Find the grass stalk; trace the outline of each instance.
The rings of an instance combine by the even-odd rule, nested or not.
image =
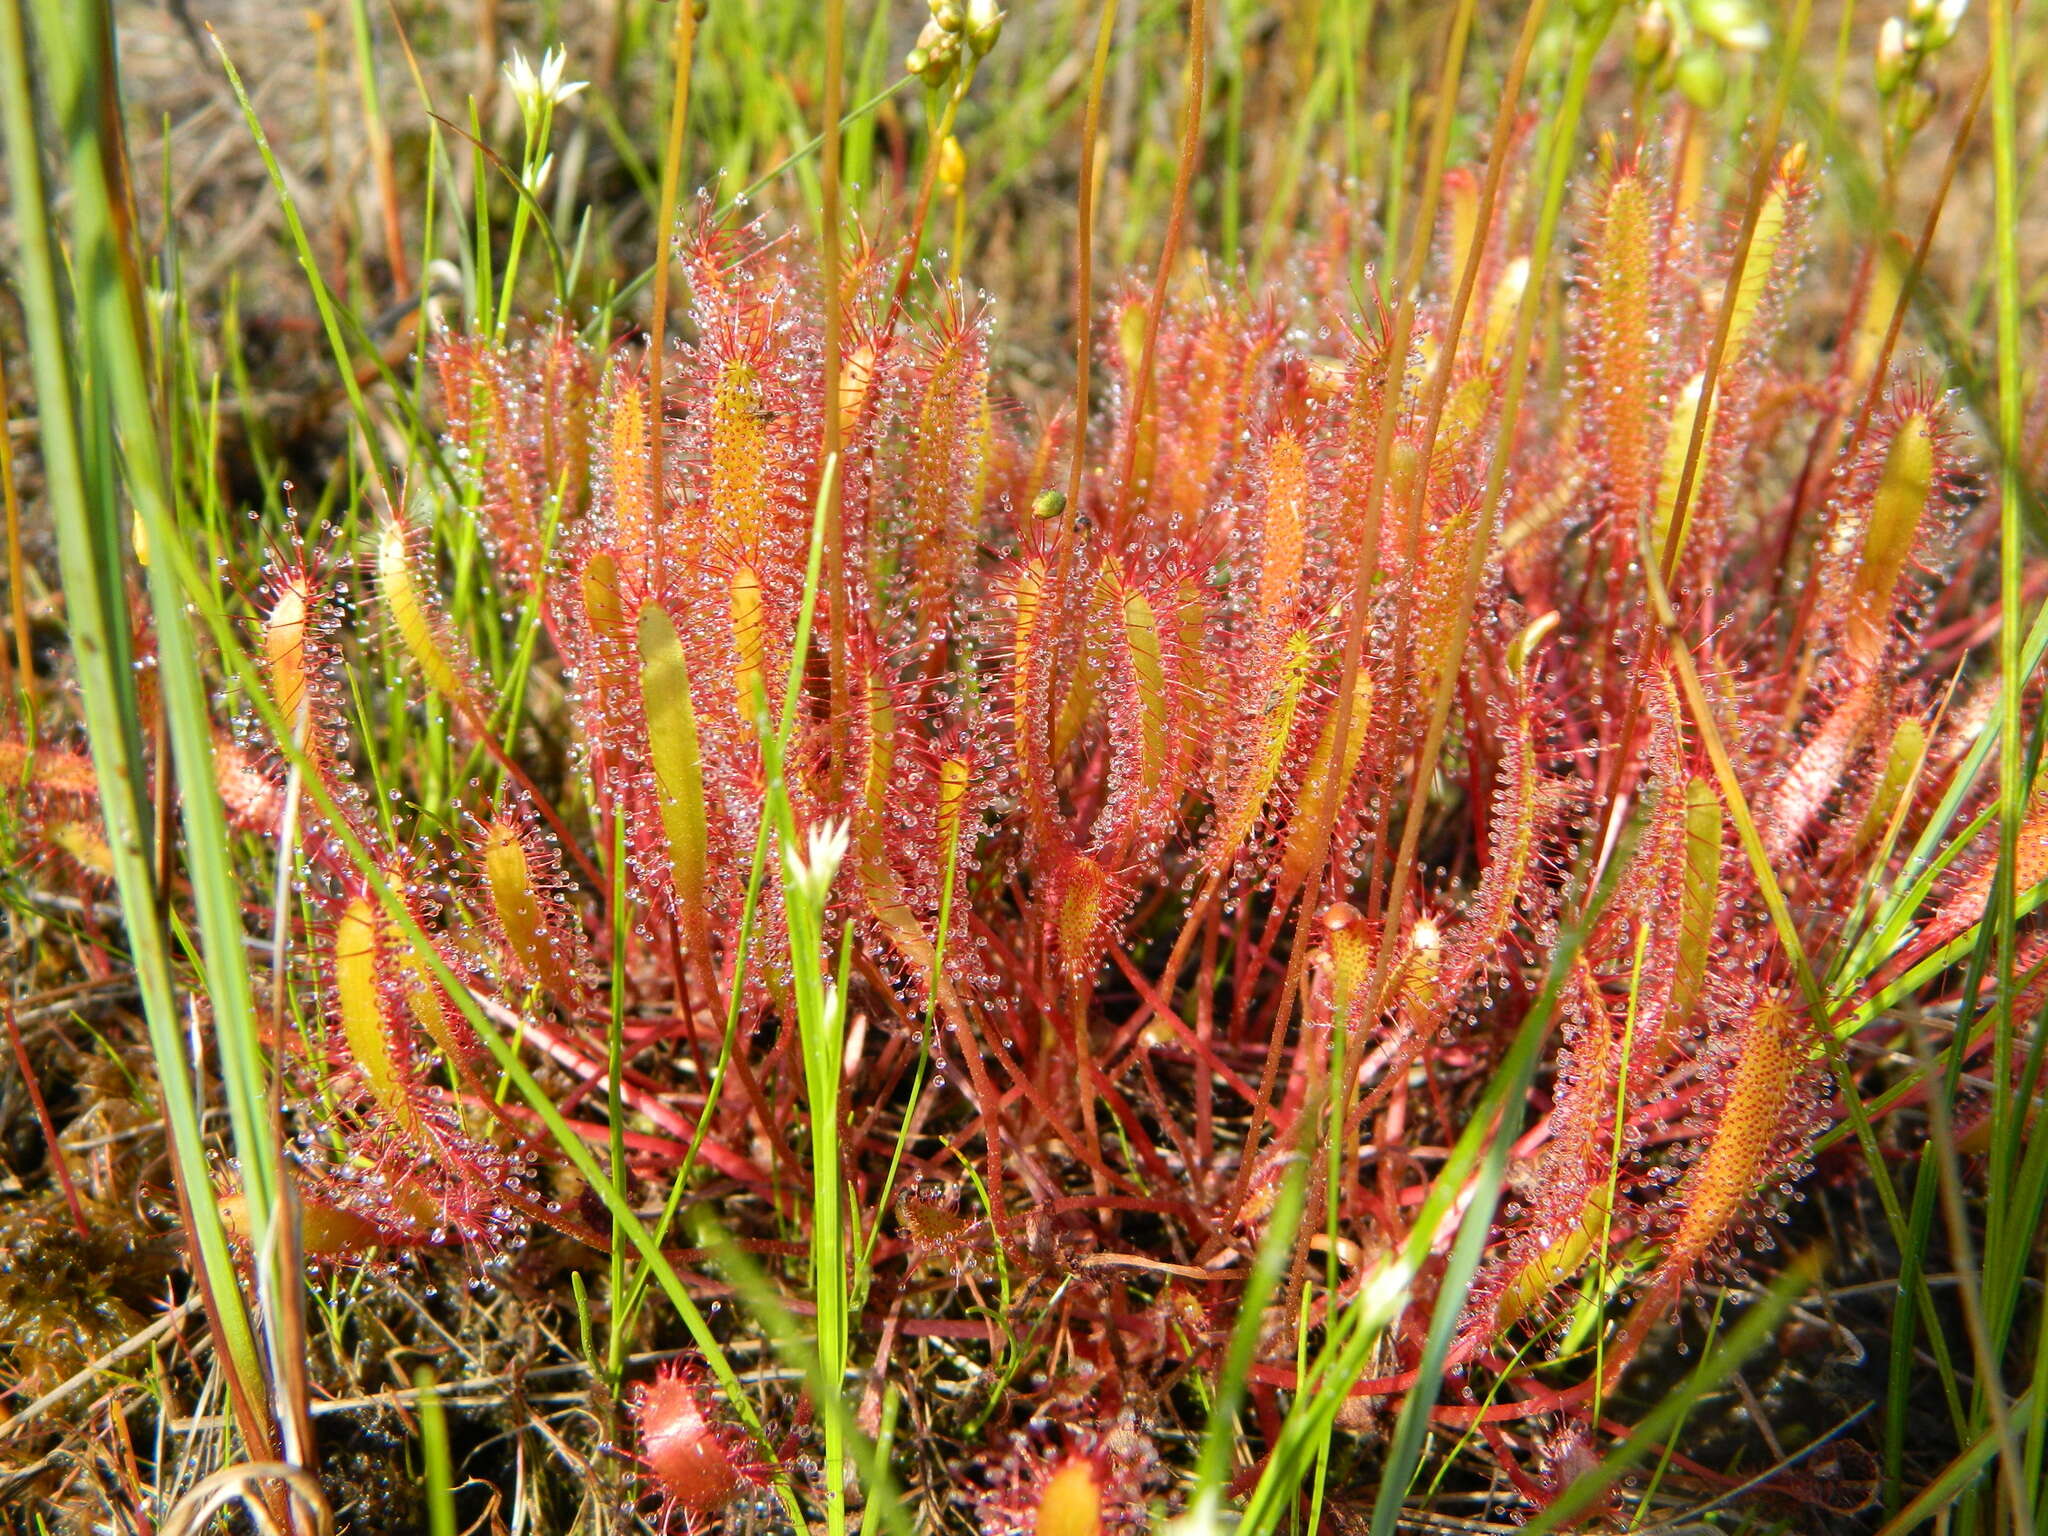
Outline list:
[[[848,1282],[841,1147],[841,1088],[845,1027],[846,976],[852,945],[850,926],[840,943],[837,978],[828,980],[823,969],[829,894],[845,845],[845,827],[812,829],[809,848],[802,848],[784,774],[819,595],[825,548],[839,481],[839,461],[829,458],[823,466],[804,588],[778,727],[760,721],[766,789],[762,822],[774,828],[783,861],[780,886],[790,937],[791,972],[810,1121],[812,1205],[810,1236],[820,1389],[837,1398],[849,1360]],[[843,1412],[829,1410],[824,1417],[824,1474],[829,1536],[843,1536],[846,1528],[846,1439]]]
[[[2017,107],[2011,7],[2003,0],[1992,0],[1986,8],[1989,36],[1993,153],[1997,408],[1996,445],[1999,471],[2001,624],[1998,651],[2001,682],[1998,796],[1999,860],[1991,895],[1998,971],[1994,1021],[1992,1120],[1985,1235],[1990,1346],[2001,1349],[2036,1235],[2034,1218],[2014,1232],[2010,1200],[2020,1138],[2029,1116],[2006,1090],[2013,1078],[2017,975],[2016,888],[2020,828],[2030,795],[2020,735],[2022,698],[2029,674],[2021,670],[2021,579],[2024,548],[2021,471],[2024,376],[2020,352],[2019,217],[2016,141]]]
[[[1207,0],[1189,0],[1182,131],[1175,180],[1152,293],[1147,310],[1128,431],[1114,490],[1116,501],[1110,527],[1121,531],[1128,517],[1134,485],[1136,458],[1152,390],[1157,339],[1185,221],[1189,189],[1199,157],[1207,78]]]
[[[216,35],[212,40],[236,99],[268,173],[303,274],[308,284],[356,424],[366,443],[373,444],[379,440],[375,420],[358,379],[353,355],[343,330],[342,312],[321,272],[308,235],[271,144],[252,105],[235,64]],[[372,455],[372,474],[383,484]],[[478,291],[488,293],[488,281],[483,282]],[[389,500],[390,486],[382,486]]]
[[[386,261],[393,295],[402,302],[412,287],[401,220],[401,207],[390,140],[380,101],[368,0],[350,0],[351,33],[366,141],[365,147],[375,176]]]
[[[1282,1529],[1304,1472],[1335,1430],[1336,1412],[1366,1371],[1373,1347],[1405,1306],[1408,1289],[1426,1261],[1442,1226],[1460,1199],[1490,1212],[1505,1179],[1506,1159],[1538,1061],[1538,1051],[1589,922],[1561,935],[1546,983],[1419,1207],[1402,1247],[1389,1256],[1330,1328],[1310,1372],[1304,1376],[1264,1469],[1245,1505],[1239,1531],[1259,1536]],[[1406,1434],[1417,1446],[1427,1417],[1427,1405],[1415,1410]],[[1409,1393],[1409,1401],[1421,1401],[1421,1385]]]
[[[103,77],[110,19],[97,4],[82,18],[41,0],[36,29],[54,118],[70,130],[72,304],[61,287],[36,125],[23,0],[0,3],[0,65],[6,73],[4,118],[44,457],[64,576],[73,653],[101,790],[102,812],[163,1099],[173,1167],[202,1269],[239,1428],[251,1453],[268,1458],[276,1435],[261,1354],[207,1169],[198,1095],[187,1057],[145,795],[141,710],[135,687],[123,571],[122,487],[109,433],[116,419],[126,434],[127,487],[161,551],[178,543],[156,453],[148,369],[142,355],[125,200],[113,141],[101,139],[111,109]],[[214,1007],[237,1143],[250,1182],[253,1238],[265,1253],[275,1206],[276,1160],[266,1121],[234,881],[218,829],[203,681],[194,663],[182,607],[173,606],[160,638],[163,679],[183,781],[195,896],[200,903],[215,994]],[[152,598],[164,596],[157,566],[151,569]]]
[[[1396,1536],[1420,1462],[1431,1413],[1443,1381],[1443,1372],[1470,1287],[1483,1257],[1506,1176],[1509,1150],[1515,1141],[1536,1062],[1536,1047],[1547,1024],[1548,1010],[1533,1010],[1523,1029],[1536,1031],[1528,1041],[1517,1041],[1517,1049],[1496,1077],[1505,1090],[1497,1112],[1501,1118],[1488,1143],[1474,1191],[1459,1222],[1430,1319],[1415,1385],[1404,1394],[1390,1441],[1388,1463],[1375,1501],[1371,1529],[1374,1536]],[[1474,1127],[1487,1124],[1485,1118],[1474,1118]],[[1418,1221],[1417,1231],[1429,1230]]]
[[[4,508],[9,612],[13,650],[8,686],[20,699],[24,714],[32,730],[38,713],[40,689],[35,674],[32,633],[28,609],[27,578],[30,570],[22,546],[20,502],[14,468],[9,389],[4,348],[0,348],[0,508]]]
[[[454,1501],[454,1482],[446,1414],[432,1369],[422,1366],[414,1374],[414,1384],[419,1412],[429,1536],[455,1536],[457,1528]]]
[[[653,267],[653,289],[647,360],[649,400],[648,430],[650,491],[655,507],[663,504],[665,410],[663,376],[666,363],[670,276],[674,261],[673,247],[679,221],[678,200],[696,33],[695,7],[690,0],[684,0],[674,7],[672,50],[673,78],[656,217],[657,243]]]
[[[1093,301],[1094,232],[1096,187],[1095,158],[1108,63],[1115,34],[1118,0],[1102,0],[1082,121],[1076,201],[1075,378],[1071,452],[1066,503],[1061,521],[1061,568],[1055,591],[1064,592],[1086,470],[1094,316]]]
[[[1980,1416],[1989,1422],[1998,1443],[1997,1471],[2002,1495],[2007,1500],[2012,1527],[2017,1532],[2038,1529],[2031,1515],[2032,1500],[2003,1384],[2003,1370],[1986,1320],[1982,1280],[1964,1196],[1953,1125],[1942,1093],[1929,1095],[1929,1142],[1951,1258],[1958,1277],[1957,1296],[1977,1369],[1977,1398]]]
[[[840,463],[843,443],[842,399],[843,303],[841,291],[842,224],[841,191],[844,76],[844,0],[826,0],[820,226],[823,327],[823,459],[830,466]],[[849,621],[842,483],[837,473],[828,476],[831,486],[825,520],[824,574],[828,595],[828,663],[832,729],[832,772],[835,789],[849,771],[852,713],[850,671]]]

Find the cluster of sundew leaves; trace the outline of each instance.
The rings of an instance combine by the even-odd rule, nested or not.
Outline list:
[[[587,1128],[613,1007],[625,1018],[634,1175],[665,1182],[694,1140],[740,1210],[795,1214],[804,1103],[788,1015],[788,948],[772,892],[748,901],[749,856],[761,831],[765,731],[790,731],[785,781],[799,827],[851,824],[835,901],[853,931],[859,1029],[844,1168],[868,1221],[887,1222],[889,1170],[957,1183],[950,1147],[981,1145],[977,1219],[944,1282],[925,1274],[916,1232],[889,1231],[874,1250],[880,1289],[943,1312],[962,1273],[997,1264],[1063,1328],[1099,1342],[1135,1296],[1164,1318],[1154,1349],[1102,1346],[1018,1392],[1100,1420],[1221,1347],[1232,1282],[1180,1279],[1136,1293],[1072,1268],[1075,1255],[1125,1244],[1132,1212],[1178,1266],[1228,1265],[1258,1234],[1273,1186],[1236,1131],[1248,1119],[1285,1150],[1305,1116],[1337,1111],[1317,1169],[1344,1239],[1319,1307],[1341,1306],[1406,1233],[1388,1136],[1433,1114],[1446,1133],[1531,1000],[1577,868],[1631,828],[1622,879],[1571,968],[1540,1135],[1465,1311],[1454,1363],[1477,1373],[1543,1352],[1588,1271],[1636,1261],[1641,1293],[1608,1379],[1701,1266],[1752,1244],[1829,1109],[1820,1022],[1807,1017],[1652,623],[1644,558],[1667,571],[1737,773],[1809,949],[1823,949],[1945,787],[1982,712],[1942,709],[1940,656],[1918,644],[1965,481],[1945,400],[1904,375],[1869,392],[1886,315],[1852,299],[1822,373],[1777,345],[1798,295],[1809,187],[1798,150],[1779,160],[1736,279],[1732,213],[1704,194],[1704,134],[1613,147],[1584,189],[1559,353],[1526,366],[1562,383],[1497,444],[1514,315],[1530,284],[1519,182],[1484,229],[1474,177],[1449,178],[1438,274],[1404,368],[1387,366],[1385,310],[1357,311],[1347,224],[1297,257],[1285,288],[1255,295],[1194,264],[1167,295],[1145,409],[1134,386],[1147,300],[1136,284],[1109,305],[1096,340],[1110,384],[1102,422],[1039,421],[991,392],[986,305],[962,295],[907,310],[895,296],[897,252],[861,244],[843,268],[837,589],[781,722],[823,464],[824,348],[811,275],[781,247],[706,220],[685,247],[690,323],[655,403],[635,348],[587,346],[561,325],[510,343],[446,334],[434,348],[460,495],[385,507],[363,559],[409,695],[445,711],[456,737],[510,763],[488,722],[495,689],[444,609],[434,535],[473,514],[503,591],[536,607],[578,752],[572,783],[472,785],[467,846],[391,840],[353,781],[344,700],[362,687],[332,565],[281,561],[255,604],[271,704],[414,920],[395,923],[310,808],[295,823],[319,908],[320,1007],[298,1032],[309,1253],[461,1238],[491,1252],[531,1220],[602,1241],[534,1178],[541,1145],[492,1095],[479,1048],[409,930],[551,1059]],[[1454,688],[1453,747],[1427,805],[1448,815],[1403,910],[1382,911],[1385,864],[1437,687]],[[1991,878],[1984,844],[1953,861],[1890,976],[1975,923]],[[85,789],[61,748],[14,746],[7,761],[50,842]],[[222,770],[242,827],[281,836],[284,768],[231,749]],[[627,850],[625,954],[611,957],[610,893],[588,878],[616,826]],[[1504,1393],[1494,1417],[1576,1410],[1601,1385]],[[1298,1019],[1279,981],[1303,904],[1315,923]],[[2020,885],[2048,877],[2048,811],[2022,831]],[[1723,293],[1733,297],[1696,462],[1690,451]],[[1478,282],[1450,358],[1448,286],[1471,262]],[[1188,1021],[1172,964],[1191,939],[1203,949]],[[1400,380],[1386,462],[1376,462],[1387,379]],[[729,1048],[738,1091],[711,1092],[707,1066]],[[1502,506],[1482,501],[1494,454],[1511,463]],[[1048,493],[1083,453],[1078,505]],[[1437,366],[1450,369],[1441,414],[1422,408]],[[1342,655],[1355,616],[1367,640],[1354,676]],[[598,987],[600,956],[625,978],[623,998]]]

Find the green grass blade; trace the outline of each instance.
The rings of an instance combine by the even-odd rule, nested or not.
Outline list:
[[[67,307],[61,286],[35,124],[27,31],[21,0],[0,3],[0,50],[7,146],[44,453],[66,593],[71,639],[111,853],[164,1104],[172,1156],[231,1378],[238,1417],[254,1453],[269,1456],[272,1431],[265,1371],[207,1169],[200,1113],[152,861],[149,801],[123,573],[122,490],[115,461],[84,423],[140,431],[127,446],[131,492],[160,548],[176,540],[162,492],[150,392],[120,240],[127,218],[100,133],[113,104],[98,94],[108,19],[97,6],[84,19],[41,3],[38,32],[57,121],[70,128],[73,302]],[[188,809],[188,835],[204,827],[213,786],[210,751],[191,753],[191,694],[204,686],[191,658],[182,610],[175,610],[170,636],[161,637],[165,696]],[[211,843],[219,863],[193,871],[209,948],[222,973],[220,1009],[245,1044],[253,1038],[238,906],[229,887],[235,956],[218,955],[225,836]],[[247,1112],[250,1061],[225,1058],[239,1112]],[[238,1146],[256,1170],[273,1169],[260,1133],[244,1149],[237,1118]],[[89,375],[74,373],[73,358],[86,360]]]

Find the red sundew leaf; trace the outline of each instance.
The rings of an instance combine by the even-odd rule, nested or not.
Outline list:
[[[1152,1526],[1151,1502],[1164,1486],[1164,1472],[1150,1437],[1133,1425],[1119,1424],[1106,1430],[1046,1425],[1014,1435],[1006,1455],[987,1458],[968,1475],[983,1485],[974,1495],[975,1515],[984,1536],[1134,1536]]]
[[[1941,399],[1922,387],[1895,388],[1872,421],[1827,510],[1828,543],[1822,568],[1817,576],[1822,636],[1840,646],[1843,668],[1851,685],[1869,675],[1885,659],[1913,596],[1912,566],[1930,562],[1949,532],[1946,504],[1957,477],[1947,413]]]
[[[98,782],[91,760],[85,753],[54,745],[31,749],[27,743],[15,738],[0,739],[0,787],[10,790],[20,787],[37,796],[98,800]]]
[[[271,839],[281,835],[285,796],[284,788],[253,752],[226,732],[217,730],[214,734],[213,751],[215,778],[230,828]]]
[[[524,984],[541,986],[560,1007],[574,1016],[586,1010],[581,933],[563,898],[559,853],[541,835],[530,816],[500,811],[482,824],[474,853],[497,934],[505,949],[512,974]]]
[[[447,619],[438,589],[431,578],[430,542],[426,525],[394,506],[376,528],[374,557],[380,598],[392,629],[428,688],[457,709],[479,714],[473,661]]]
[[[1983,919],[1999,863],[1997,829],[1988,826],[1976,847],[1959,859],[1917,936],[1915,952],[1930,953],[1940,949]],[[2048,792],[2037,793],[2021,821],[2013,878],[2013,890],[2024,893],[2048,880]]]
[[[1636,512],[1647,503],[1651,484],[1650,443],[1653,398],[1659,383],[1656,352],[1642,344],[1658,322],[1658,275],[1663,268],[1658,211],[1661,190],[1637,157],[1631,156],[1615,164],[1599,194],[1582,279],[1588,309],[1586,414],[1587,447],[1603,463],[1606,501],[1624,548],[1632,549]]]
[[[1526,690],[1508,723],[1489,840],[1489,856],[1479,884],[1446,937],[1446,978],[1453,995],[1488,968],[1501,964],[1502,950],[1518,911],[1534,914],[1546,908],[1549,898],[1540,886],[1544,845],[1552,837],[1567,802],[1567,785],[1542,771],[1535,739],[1536,709]]]
[[[657,548],[664,516],[651,463],[652,446],[647,409],[646,374],[622,359],[614,361],[607,374],[601,419],[603,424],[598,450],[598,507],[609,532],[610,558],[615,561],[619,586],[645,594],[653,581]]]
[[[548,488],[543,450],[544,411],[563,402],[535,402],[528,383],[536,364],[527,347],[496,347],[476,337],[445,336],[435,344],[433,355],[460,471],[477,489],[478,503],[496,560],[521,590],[530,590],[538,571],[543,502]]]
[[[1838,696],[1791,759],[1765,811],[1762,828],[1765,850],[1776,864],[1793,853],[1830,801],[1844,788],[1855,760],[1868,746],[1886,714],[1887,680],[1872,676]]]
[[[1797,1167],[1817,1092],[1818,1049],[1811,1033],[1785,994],[1768,988],[1750,1002],[1746,1021],[1729,1046],[1730,1061],[1719,1062],[1714,1119],[1696,1159],[1677,1191],[1677,1223],[1664,1245],[1659,1285],[1672,1289],[1733,1235],[1736,1225],[1772,1185],[1786,1181]]]
[[[944,632],[973,548],[975,497],[984,464],[988,392],[985,317],[952,300],[915,356],[898,479],[907,498],[907,551],[915,614],[923,632]]]
[[[673,1363],[634,1393],[630,1406],[640,1439],[640,1462],[652,1492],[660,1498],[660,1519],[665,1523],[678,1518],[685,1529],[696,1529],[700,1521],[725,1509],[747,1488],[766,1486],[774,1470],[759,1461],[745,1432],[714,1403],[714,1386],[701,1367],[688,1360]]]

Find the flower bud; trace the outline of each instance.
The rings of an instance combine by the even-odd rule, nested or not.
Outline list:
[[[1725,90],[1725,70],[1716,54],[1701,49],[1688,51],[1678,62],[1675,78],[1676,85],[1690,103],[1702,110],[1711,110],[1719,105]]]
[[[991,51],[999,38],[1006,15],[994,0],[968,0],[967,14],[964,35],[969,47],[978,59]]]
[[[1931,84],[1916,78],[1908,88],[1899,105],[1899,120],[1901,128],[1908,134],[1916,133],[1932,116],[1938,100],[1937,92]]]
[[[929,0],[928,7],[932,22],[943,31],[958,34],[966,22],[966,13],[961,0]]]
[[[1892,95],[1911,67],[1912,57],[1907,44],[1904,22],[1898,17],[1888,17],[1882,26],[1876,50],[1875,82],[1881,97]]]
[[[964,153],[956,136],[949,134],[939,146],[936,173],[939,190],[949,197],[958,196],[964,184],[967,169]]]
[[[1631,60],[1638,70],[1647,74],[1663,61],[1673,44],[1674,28],[1670,12],[1661,0],[1650,0],[1638,19],[1631,45]]]
[[[922,78],[928,86],[935,89],[943,87],[951,77],[959,58],[960,42],[958,35],[943,28],[936,20],[927,22],[905,60],[906,72]]]
[[[1749,0],[1697,0],[1691,11],[1692,21],[1700,32],[1724,48],[1737,52],[1753,53],[1762,50],[1769,41],[1769,30]]]

